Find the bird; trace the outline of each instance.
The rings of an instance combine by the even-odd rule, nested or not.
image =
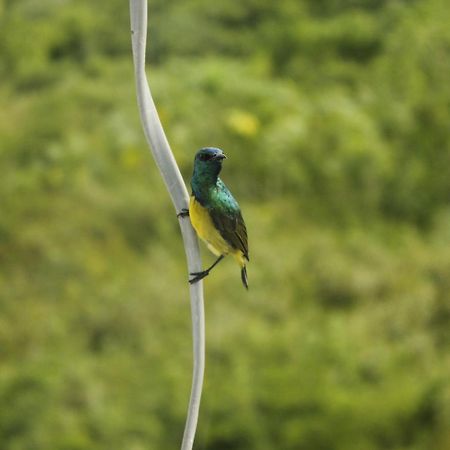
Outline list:
[[[244,286],[248,290],[248,279],[246,266],[249,261],[248,239],[246,226],[238,203],[219,176],[226,156],[220,148],[206,147],[201,149],[195,154],[193,174],[191,180],[192,193],[189,204],[189,210],[183,209],[177,216],[189,216],[193,227],[198,235],[206,244],[209,250],[219,258],[206,270],[189,274],[194,277],[188,281],[192,284],[195,283],[207,276],[210,272],[226,255],[233,255],[241,269],[241,279]]]

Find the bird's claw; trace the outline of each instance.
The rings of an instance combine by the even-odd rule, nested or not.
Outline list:
[[[191,273],[189,274],[195,278],[190,279],[188,283],[193,284],[199,281],[209,275],[209,270],[205,270],[205,271]]]
[[[183,218],[189,216],[189,209],[183,208],[177,215],[178,218]]]

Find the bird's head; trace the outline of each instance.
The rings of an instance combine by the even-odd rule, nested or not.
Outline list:
[[[214,164],[221,163],[223,159],[226,159],[226,156],[221,149],[212,147],[207,147],[199,150],[195,157],[195,163],[199,163],[199,162],[207,164]]]
[[[201,173],[205,173],[218,174],[220,171],[222,166],[222,162],[226,157],[222,150],[218,148],[207,147],[199,150],[196,154],[194,164],[195,170]]]

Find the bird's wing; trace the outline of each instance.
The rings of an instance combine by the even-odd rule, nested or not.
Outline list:
[[[210,208],[209,212],[214,224],[226,242],[234,248],[241,251],[246,259],[249,260],[248,249],[248,240],[245,222],[239,209],[226,209]]]

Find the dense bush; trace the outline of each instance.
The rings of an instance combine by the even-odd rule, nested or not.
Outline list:
[[[207,324],[207,371],[196,449],[371,450],[447,450],[450,446],[450,361],[450,203],[450,12],[444,0],[399,1],[336,0],[244,0],[219,4],[205,0],[159,1],[149,2],[149,76],[164,126],[186,181],[190,176],[194,151],[205,145],[221,146],[228,155],[223,175],[242,205],[250,236],[249,294],[241,288],[237,267],[228,260],[205,281]],[[0,444],[1,449],[170,449],[179,446],[189,394],[191,370],[190,311],[184,255],[174,211],[146,147],[137,113],[130,48],[128,4],[122,1],[42,1],[0,1],[0,163],[2,167],[0,229]]]

